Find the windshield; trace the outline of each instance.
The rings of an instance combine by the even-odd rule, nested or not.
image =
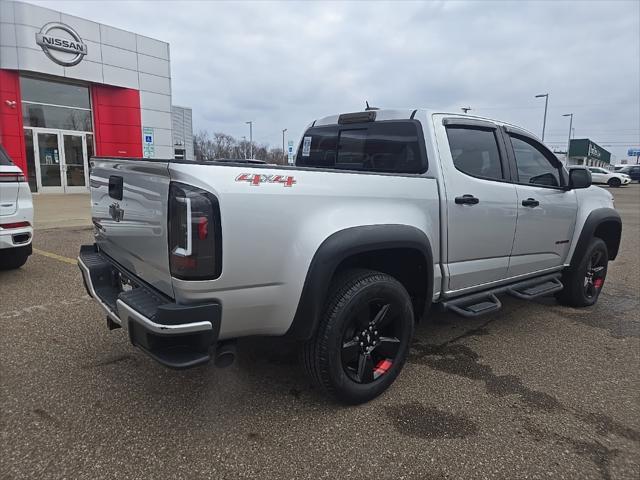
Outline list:
[[[412,120],[398,120],[340,125],[322,126],[309,128],[304,135],[296,157],[296,165],[301,166],[334,169],[398,173],[421,173],[427,170],[426,156],[420,142],[419,122]]]

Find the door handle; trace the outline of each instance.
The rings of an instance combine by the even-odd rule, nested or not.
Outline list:
[[[474,205],[479,203],[479,199],[469,194],[465,194],[465,195],[457,197],[455,197],[455,203],[458,204],[462,205],[463,204]]]
[[[539,201],[536,200],[532,198],[529,198],[522,201],[522,206],[529,207],[535,207],[539,206]]]

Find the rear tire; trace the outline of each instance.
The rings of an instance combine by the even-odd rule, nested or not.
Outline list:
[[[612,178],[608,181],[608,185],[613,188],[617,188],[621,186],[621,180],[618,178]]]
[[[13,248],[5,250],[0,250],[0,270],[8,270],[17,269],[23,266],[26,262],[30,254],[25,249],[21,247],[22,248]]]
[[[326,392],[341,402],[351,404],[357,404],[369,401],[384,392],[394,381],[400,372],[406,360],[414,330],[414,318],[411,299],[403,286],[394,278],[386,274],[372,270],[352,269],[338,275],[332,283],[322,318],[314,337],[304,344],[302,350],[302,362],[310,378]]]
[[[558,301],[563,304],[575,307],[582,307],[591,306],[596,303],[604,285],[606,277],[608,262],[608,252],[606,244],[601,238],[594,237],[591,241],[583,257],[575,268],[572,267],[563,274],[562,281],[564,289],[557,294]]]

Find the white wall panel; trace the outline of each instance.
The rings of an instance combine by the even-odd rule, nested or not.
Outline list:
[[[15,29],[16,43],[18,47],[31,48],[31,49],[42,50],[36,43],[36,35],[41,29],[31,26],[16,24]]]
[[[87,61],[102,63],[102,54],[101,47],[100,43],[95,42],[83,39],[83,41],[87,46],[87,54],[80,63]]]
[[[104,64],[137,71],[137,57],[135,52],[107,45],[102,45],[102,60]]]
[[[40,28],[47,23],[52,22],[61,22],[61,13],[56,11],[21,2],[14,2],[14,17],[17,24],[29,25]]]
[[[168,112],[160,112],[153,110],[149,110],[142,108],[141,113],[142,121],[142,125],[148,127],[171,129],[171,114]]]
[[[155,149],[155,154],[154,158],[163,159],[173,159],[174,157],[174,150],[172,146],[156,146]]]
[[[15,22],[14,17],[14,2],[10,1],[0,1],[0,22],[13,23]]]
[[[84,40],[88,40],[99,43],[101,42],[100,29],[100,24],[95,22],[78,17],[61,13],[61,22],[71,26],[80,36]]]
[[[98,83],[103,83],[104,80],[103,75],[103,64],[84,60],[77,65],[70,67],[65,67],[65,77],[75,79],[80,78],[87,81]]]
[[[169,60],[169,48],[167,43],[163,42],[147,37],[137,35],[137,52],[143,54],[152,56],[160,58],[160,59]]]
[[[169,95],[171,94],[171,87],[169,78],[143,73],[139,73],[140,90]]]
[[[105,44],[133,51],[136,51],[136,35],[133,33],[100,24],[101,42]]]
[[[171,97],[167,95],[160,94],[143,91],[140,92],[141,104],[141,108],[166,112],[171,112]]]
[[[18,55],[16,47],[10,47],[0,46],[0,68],[17,70],[19,68],[18,63]]]
[[[137,72],[130,70],[108,65],[104,64],[103,67],[103,73],[104,83],[110,85],[119,86],[127,88],[138,89],[139,87]]]
[[[0,46],[16,46],[16,38],[15,25],[8,23],[0,23]]]
[[[160,76],[169,77],[169,63],[168,61],[145,55],[141,54],[138,54],[138,67],[140,72],[152,74]]]
[[[52,75],[64,76],[64,68],[54,63],[46,56],[42,50],[37,50],[26,48],[22,48],[18,47],[18,64],[20,70],[25,70],[37,72],[45,72]]]
[[[171,130],[160,128],[154,127],[154,146],[172,146],[172,135]],[[149,125],[144,125],[147,126]]]

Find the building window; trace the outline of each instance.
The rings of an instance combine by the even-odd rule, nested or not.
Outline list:
[[[20,82],[22,97],[22,110],[24,126],[82,131],[92,131],[92,122],[89,90],[87,86],[63,83],[35,78],[27,77],[21,77]]]

